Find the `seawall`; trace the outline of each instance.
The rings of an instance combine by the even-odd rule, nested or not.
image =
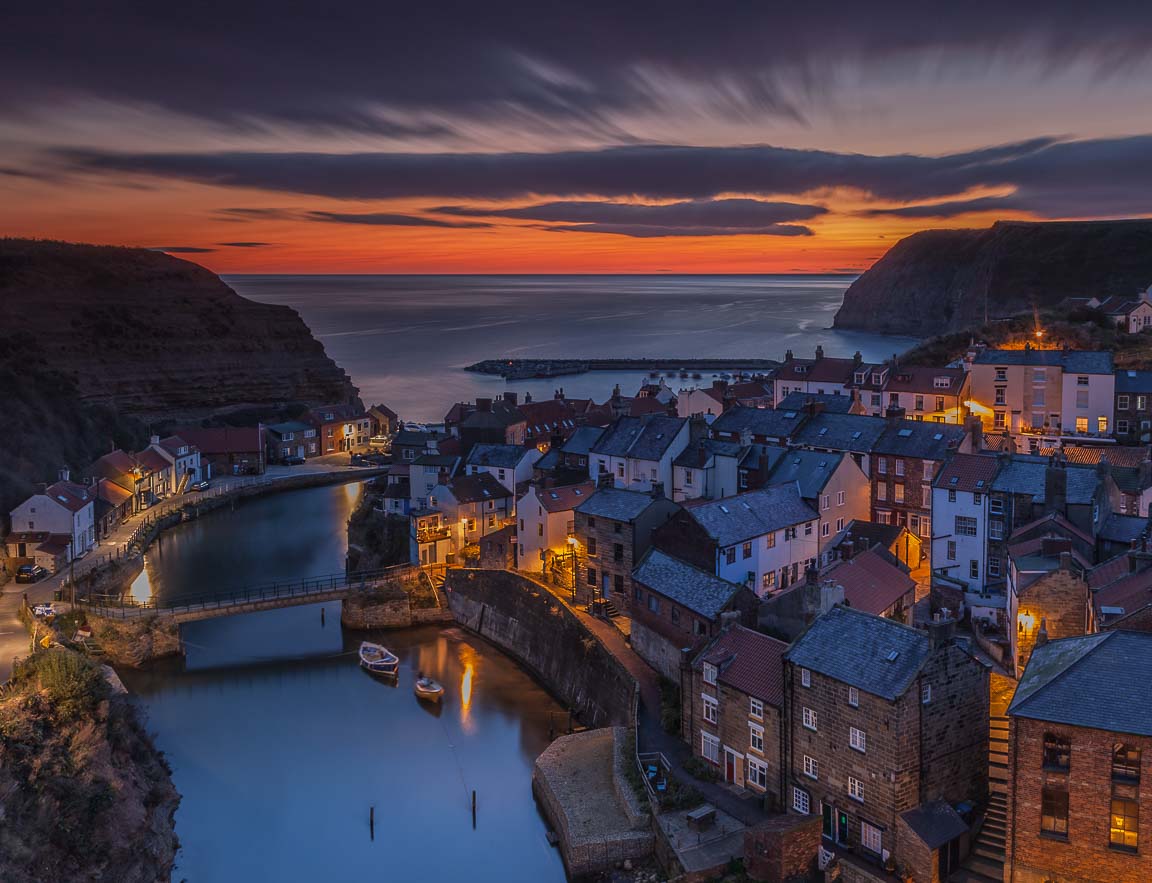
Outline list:
[[[450,608],[457,622],[492,642],[532,672],[566,704],[574,710],[588,727],[629,726],[636,684],[632,676],[568,609],[547,591],[525,577],[506,571],[462,569],[449,569],[445,585]]]

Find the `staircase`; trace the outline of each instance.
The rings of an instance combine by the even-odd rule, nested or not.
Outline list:
[[[949,876],[950,883],[1002,883],[1005,857],[1008,774],[1009,725],[1007,717],[993,716],[989,722],[989,800],[983,824],[968,856],[959,870]]]
[[[602,603],[602,610],[604,617],[610,620],[614,620],[621,616],[620,612],[613,602],[610,600],[605,599]]]

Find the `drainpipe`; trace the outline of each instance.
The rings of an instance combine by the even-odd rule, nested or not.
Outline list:
[[[779,776],[780,799],[783,811],[788,812],[791,807],[791,802],[786,791],[789,777],[791,738],[781,738],[781,766]],[[784,699],[780,716],[782,733],[790,737],[791,731],[791,707],[793,699],[792,674],[792,666],[785,661],[784,668]]]
[[[1009,715],[1009,736],[1011,751],[1011,760],[1008,773],[1008,786],[1011,790],[1012,800],[1009,812],[1008,821],[1012,827],[1010,850],[1004,857],[1009,866],[1009,883],[1013,883],[1015,876],[1015,865],[1014,861],[1017,826],[1017,790],[1015,786],[1015,777],[1018,766],[1018,740],[1014,731],[1013,722]]]

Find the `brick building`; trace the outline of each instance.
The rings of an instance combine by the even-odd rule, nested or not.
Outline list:
[[[576,542],[576,598],[582,602],[609,601],[618,611],[627,612],[631,609],[631,582],[632,572],[651,544],[652,531],[668,520],[680,507],[663,496],[659,488],[650,493],[624,490],[612,487],[601,487],[574,510],[574,525]]]
[[[782,721],[784,705],[783,656],[789,646],[783,642],[738,625],[732,625],[716,636],[683,671],[681,685],[683,734],[696,755],[718,767],[723,780],[769,796],[771,803],[780,807],[784,783],[782,760],[784,731]]]
[[[982,801],[987,789],[989,682],[986,668],[952,638],[953,622],[934,622],[927,633],[890,620],[838,606],[815,621],[785,655],[788,805],[793,812],[822,815],[824,841],[829,849],[846,848],[881,865],[888,863],[911,870],[917,880],[931,880],[931,870],[910,866],[923,857],[923,850],[903,855],[899,852],[898,821],[902,814],[935,801]],[[950,840],[927,852],[933,856],[952,849]]]
[[[1009,548],[1009,559],[1008,622],[1016,624],[1007,634],[1012,652],[1008,659],[1016,661],[1016,672],[1023,671],[1042,631],[1050,640],[1082,635],[1094,630],[1091,597],[1087,576],[1090,563],[1075,550],[1072,540],[1058,536],[1043,536],[1013,544]]]
[[[679,680],[683,650],[695,650],[718,633],[723,615],[731,611],[738,621],[750,626],[755,624],[759,599],[745,586],[732,583],[690,565],[656,549],[649,549],[633,573],[631,644],[638,654],[671,681]]]
[[[1104,633],[1053,641],[1036,648],[1009,707],[1009,781],[1005,879],[1014,883],[1045,883],[1052,880],[1071,883],[1142,883],[1152,878],[1152,850],[1148,849],[1146,833],[1152,804],[1152,634],[1112,631]]]

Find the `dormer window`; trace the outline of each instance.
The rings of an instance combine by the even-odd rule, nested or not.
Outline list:
[[[715,685],[717,677],[717,667],[711,663],[705,662],[703,666],[703,678],[705,683],[711,685]]]
[[[855,383],[860,384],[864,383],[866,379],[866,372],[856,372],[854,376]]]
[[[881,384],[881,375],[878,373],[872,373],[872,384]]]

